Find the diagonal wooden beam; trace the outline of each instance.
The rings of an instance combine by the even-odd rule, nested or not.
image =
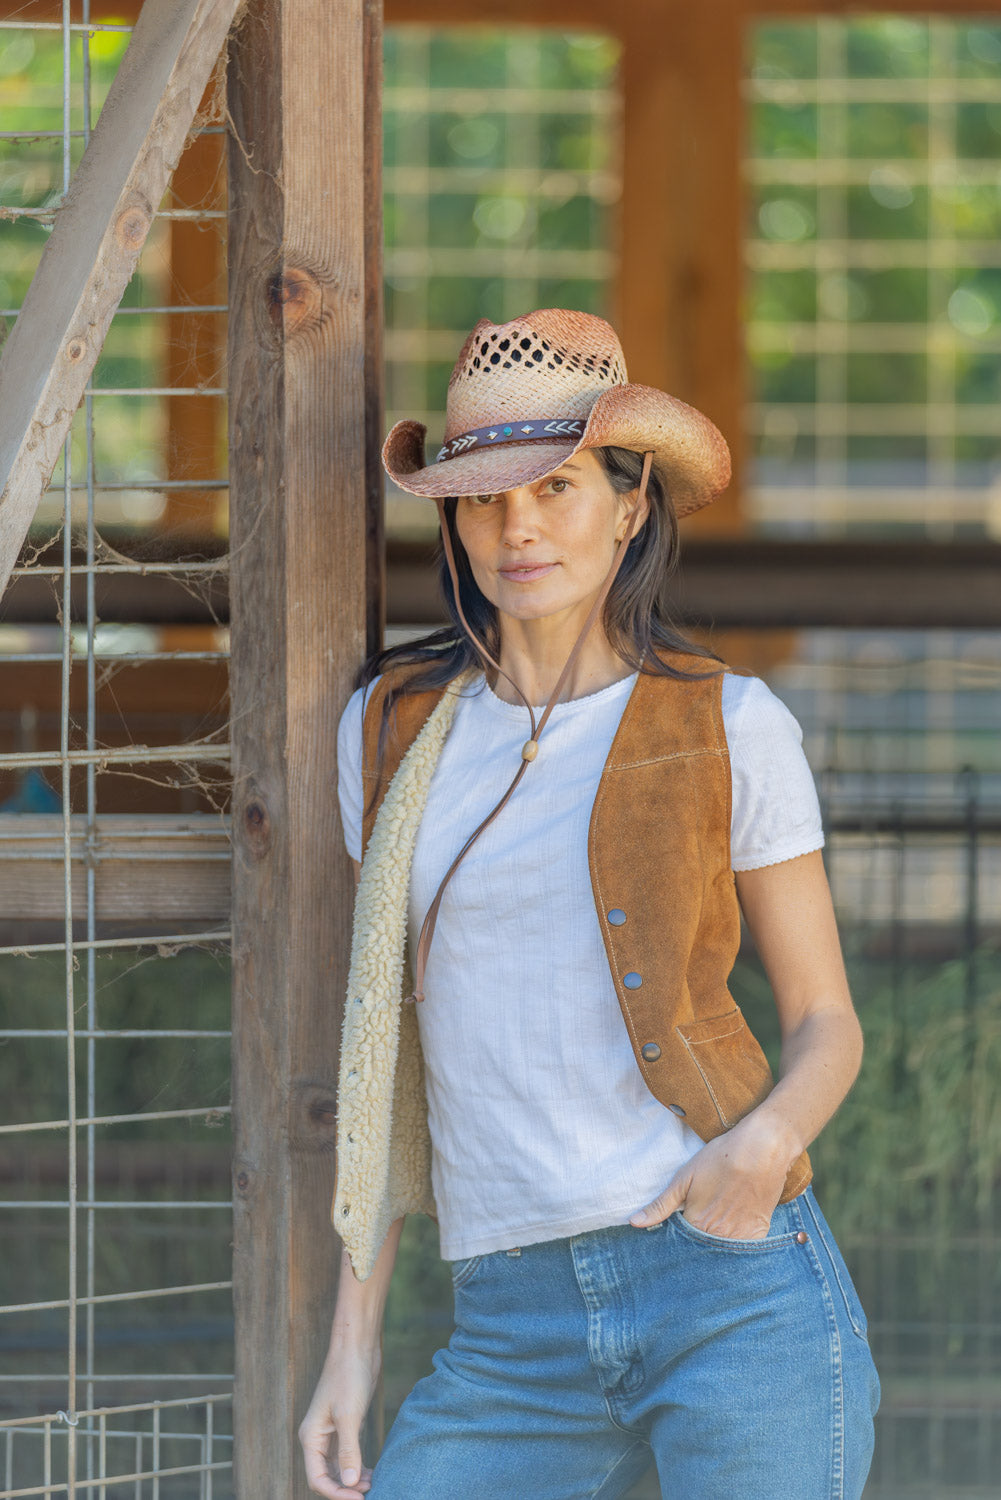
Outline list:
[[[217,58],[242,0],[146,0],[97,124],[67,194],[17,320],[0,357],[0,592],[4,589],[99,354],[111,320],[133,271]]]

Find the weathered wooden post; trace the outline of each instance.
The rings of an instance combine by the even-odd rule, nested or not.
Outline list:
[[[232,531],[232,710],[234,766],[234,1094],[235,1140],[236,1484],[240,1500],[307,1496],[295,1432],[324,1351],[335,1289],[338,1247],[330,1225],[339,1016],[349,952],[352,885],[335,803],[336,724],[355,669],[378,623],[381,488],[374,475],[379,419],[379,101],[381,6],[373,0],[262,0],[249,7],[230,49],[230,443]]]

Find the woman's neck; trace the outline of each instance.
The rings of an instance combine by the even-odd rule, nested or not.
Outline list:
[[[500,663],[507,676],[512,678],[533,706],[541,706],[548,702],[578,637],[582,621],[558,623],[549,618],[537,621],[523,621],[502,616]],[[562,701],[588,696],[629,676],[633,670],[613,649],[600,625],[596,622],[583,643],[570,676],[561,695]],[[491,677],[491,688],[504,701],[519,705],[522,701],[505,677]]]

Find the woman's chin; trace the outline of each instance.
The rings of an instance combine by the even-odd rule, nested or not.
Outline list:
[[[537,621],[566,614],[568,610],[574,608],[574,601],[559,600],[544,595],[541,591],[536,594],[530,593],[525,586],[518,586],[517,590],[503,590],[496,601],[496,607],[501,615],[522,622]]]

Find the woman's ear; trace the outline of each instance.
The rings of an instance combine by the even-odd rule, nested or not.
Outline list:
[[[632,512],[639,502],[639,487],[619,496],[620,504],[620,513],[619,522],[616,529],[616,542],[622,541]],[[648,496],[644,496],[640,513],[633,527],[633,538],[639,533],[649,514],[650,504]]]

